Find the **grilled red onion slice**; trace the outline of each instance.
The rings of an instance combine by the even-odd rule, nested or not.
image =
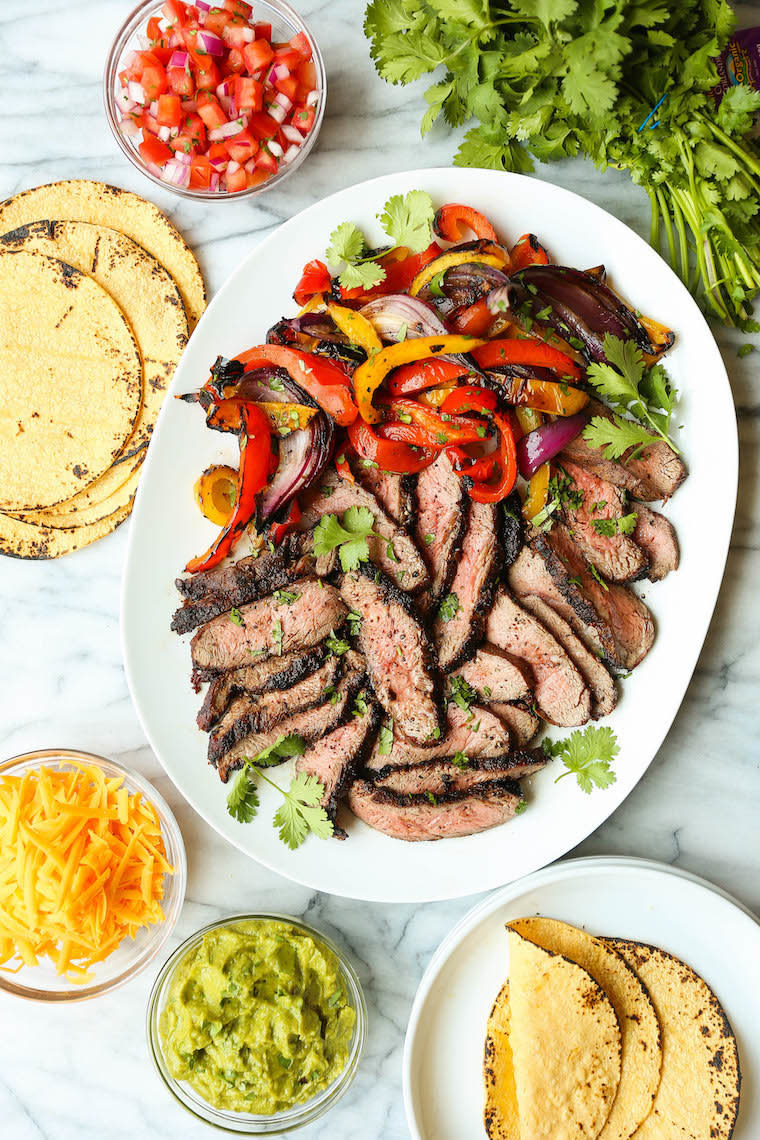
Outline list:
[[[417,298],[402,294],[389,294],[375,298],[360,309],[360,313],[372,323],[381,340],[395,343],[402,339],[428,336],[445,335],[447,331],[441,320],[432,308]]]
[[[581,432],[588,421],[588,415],[582,412],[575,415],[546,423],[521,438],[517,445],[517,462],[519,473],[528,480],[543,463],[551,459],[561,451]]]

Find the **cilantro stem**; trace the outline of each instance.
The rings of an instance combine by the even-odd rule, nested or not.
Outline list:
[[[287,792],[279,785],[264,773],[263,769],[252,763],[251,767],[256,771],[257,775],[267,782],[271,786],[281,793],[285,798],[290,798],[289,793]]]

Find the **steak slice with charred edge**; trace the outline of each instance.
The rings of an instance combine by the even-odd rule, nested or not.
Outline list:
[[[576,635],[567,621],[542,599],[534,596],[525,596],[520,598],[520,604],[537,618],[553,635],[562,646],[581,674],[589,688],[592,700],[591,714],[593,719],[599,719],[610,714],[616,706],[618,696],[615,681],[605,666],[594,653],[592,653]]]
[[[378,770],[390,764],[404,766],[444,758],[450,758],[461,751],[470,757],[487,758],[502,756],[510,751],[511,737],[503,722],[487,709],[473,705],[466,711],[451,703],[447,710],[446,735],[429,747],[416,747],[394,735],[391,752],[387,755],[380,752],[380,740],[376,741],[366,765],[370,770]]]
[[[579,580],[572,577],[567,567],[553,550],[542,532],[534,533],[529,545],[524,548],[508,573],[508,587],[520,601],[525,596],[540,597],[565,619],[589,649],[614,667],[618,666],[616,643],[612,629],[596,610],[580,588]]]
[[[253,665],[246,666],[221,675],[209,684],[203,703],[196,719],[199,729],[209,732],[224,713],[233,697],[246,693],[251,695],[289,688],[319,668],[326,654],[325,646],[321,645],[309,651],[297,650],[283,656],[270,658]]]
[[[369,826],[394,838],[409,841],[422,841],[460,837],[480,832],[503,823],[514,815],[523,795],[519,785],[508,777],[484,782],[464,791],[447,791],[440,797],[424,794],[403,796],[398,793],[362,780],[356,781],[349,790],[348,803],[354,814]]]
[[[590,571],[583,557],[566,528],[559,523],[542,536],[564,564],[567,570],[577,581],[582,592],[596,611],[611,628],[615,642],[616,658],[622,668],[631,670],[643,660],[653,643],[655,635],[654,621],[650,612],[643,602],[626,586],[613,583],[608,583]]]
[[[486,615],[492,603],[500,566],[500,544],[498,538],[498,510],[495,504],[483,504],[471,501],[467,526],[449,595],[457,599],[457,611],[446,620],[440,609],[433,624],[433,636],[441,669],[448,670],[466,660],[481,640]]]
[[[512,658],[506,653],[495,646],[485,643],[477,650],[472,658],[453,672],[451,676],[461,676],[477,693],[482,703],[487,704],[491,701],[532,701],[532,677],[529,669],[524,662]]]
[[[333,690],[342,670],[340,658],[330,655],[317,670],[284,690],[276,690],[258,696],[242,695],[234,699],[209,737],[208,746],[208,759],[213,764],[238,741],[255,733],[264,732],[285,718],[314,707],[323,702]]]
[[[380,711],[376,702],[371,701],[365,714],[354,717],[325,736],[311,744],[301,756],[297,757],[295,765],[296,771],[312,775],[322,783],[325,788],[321,804],[334,825],[339,805],[362,763],[364,755],[371,745],[373,733],[379,721]],[[333,832],[336,838],[346,838],[346,832],[336,825]]]
[[[590,693],[580,673],[557,641],[534,616],[522,609],[503,586],[499,591],[487,621],[486,630],[488,641],[528,662],[535,680],[535,701],[541,715],[551,723],[564,727],[586,724],[590,715]]]
[[[362,487],[375,497],[389,518],[397,525],[407,529],[411,527],[414,511],[414,489],[415,481],[413,476],[393,473],[376,466],[364,467],[362,459],[352,458],[351,466],[355,477]]]
[[[500,702],[489,702],[489,709],[503,721],[509,730],[512,738],[513,748],[518,749],[523,749],[529,745],[541,727],[541,720],[531,709],[518,703]]]
[[[626,490],[635,498],[646,501],[665,500],[671,496],[687,475],[686,467],[680,457],[662,440],[653,435],[651,444],[647,444],[643,451],[633,459],[631,448],[618,462],[604,459],[601,449],[592,448],[583,438],[582,432],[559,454],[559,462],[569,460],[590,469],[609,482]],[[592,398],[585,410],[591,418],[597,416],[612,419],[613,414],[607,406]]]
[[[317,645],[341,624],[347,611],[337,591],[331,586],[314,579],[301,579],[291,584],[291,591],[299,596],[292,603],[278,602],[272,595],[240,607],[236,620],[228,613],[216,617],[197,632],[191,642],[192,661],[197,677],[205,679],[271,656],[282,656],[294,650],[305,650]]]
[[[635,504],[637,520],[633,535],[635,540],[647,554],[649,561],[647,576],[652,582],[661,580],[670,572],[678,568],[680,557],[677,535],[671,523],[662,515],[640,504]]]
[[[412,594],[428,584],[428,573],[421,555],[408,532],[394,522],[385,512],[374,495],[359,485],[342,478],[334,471],[326,471],[304,498],[300,526],[303,530],[315,527],[323,516],[334,513],[340,520],[346,510],[353,506],[368,508],[374,517],[373,529],[377,535],[367,539],[371,560],[399,587]]]
[[[234,563],[199,573],[187,578],[176,578],[175,583],[178,590],[185,598],[197,601],[214,598],[227,603],[223,608],[228,609],[267,594],[285,585],[294,578],[303,576],[311,571],[298,567],[302,559],[309,563],[310,555],[310,546],[304,534],[290,534],[285,537],[280,545],[272,551],[263,551],[259,556],[248,556]]]
[[[360,656],[352,651],[345,654],[343,675],[336,687],[337,699],[332,698],[313,708],[288,716],[266,731],[251,734],[236,743],[216,761],[216,765],[221,781],[226,782],[231,771],[242,766],[247,757],[252,759],[276,742],[280,736],[297,735],[308,744],[324,737],[349,719],[355,697],[367,681],[365,664]]]
[[[594,565],[606,579],[616,582],[633,581],[645,575],[648,567],[648,557],[630,535],[616,532],[610,535],[597,533],[596,524],[609,520],[613,524],[627,513],[625,493],[594,473],[574,463],[566,461],[560,467],[560,479],[565,473],[570,485],[563,485],[562,502],[562,515],[574,541],[588,562]]]
[[[340,587],[341,597],[348,608],[362,617],[355,640],[365,658],[370,681],[378,699],[401,733],[411,741],[423,745],[441,735],[444,725],[440,675],[432,647],[418,616],[412,599],[381,573],[364,564],[359,571],[344,574]]]
[[[519,493],[515,490],[504,500],[499,505],[499,534],[503,555],[502,570],[504,575],[518,556],[524,544],[526,527],[522,511],[522,502]]]
[[[492,780],[506,777],[517,780],[532,774],[543,768],[547,762],[547,756],[543,749],[534,749],[529,752],[521,751],[512,752],[502,757],[465,759],[456,764],[450,760],[437,760],[402,768],[390,766],[376,773],[372,782],[374,786],[386,788],[405,796],[431,793],[435,796],[443,795],[447,791],[462,791]]]
[[[446,453],[441,451],[435,462],[418,474],[416,486],[416,518],[414,536],[429,570],[430,584],[421,601],[425,610],[433,607],[448,590],[456,568],[456,560],[467,525],[468,501],[462,481],[456,474]]]

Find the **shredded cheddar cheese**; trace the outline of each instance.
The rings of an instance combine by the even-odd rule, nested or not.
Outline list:
[[[153,806],[138,793],[130,795],[121,778],[107,778],[97,766],[74,764],[64,770],[45,767],[17,776],[0,777],[0,968],[13,973],[46,957],[52,960],[58,973],[75,982],[90,983],[92,966],[106,958],[126,936],[134,938],[141,927],[162,921],[163,875],[174,871],[167,861],[158,818]]]

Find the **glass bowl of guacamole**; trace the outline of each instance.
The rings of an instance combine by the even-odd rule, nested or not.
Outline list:
[[[284,1134],[318,1119],[344,1094],[356,1074],[366,1035],[366,1007],[357,975],[343,953],[322,934],[294,918],[277,915],[237,915],[206,926],[187,939],[164,964],[152,990],[146,1019],[149,1044],[157,1069],[172,1094],[198,1118],[225,1130],[249,1136]]]

